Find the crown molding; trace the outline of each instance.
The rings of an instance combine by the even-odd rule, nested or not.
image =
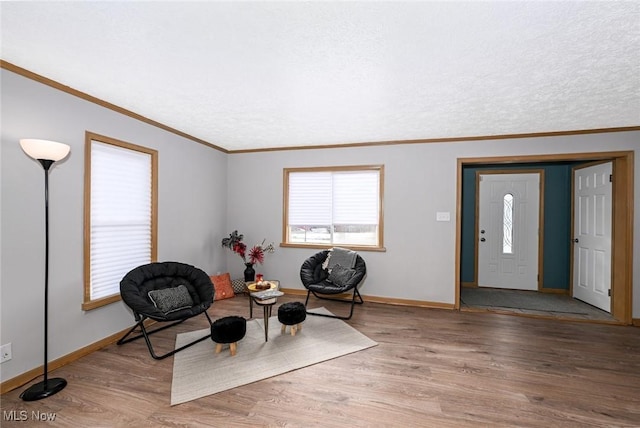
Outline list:
[[[81,91],[75,89],[43,76],[30,71],[8,62],[0,59],[0,68],[13,72],[22,76],[46,85],[95,104],[161,129],[187,139],[209,147],[224,153],[229,153],[229,151],[221,147],[178,130],[136,113],[103,100]]]
[[[467,136],[440,138],[431,138],[407,140],[397,140],[318,145],[314,145],[279,147],[252,149],[229,150],[193,136],[131,111],[108,102],[45,77],[8,62],[0,59],[0,68],[7,70],[88,101],[177,135],[227,154],[237,154],[282,151],[354,148],[380,146],[439,143],[449,143],[492,140],[549,137],[619,132],[640,131],[640,126],[615,127],[611,128],[599,128],[583,130],[551,131],[528,133],[505,134],[482,136]]]

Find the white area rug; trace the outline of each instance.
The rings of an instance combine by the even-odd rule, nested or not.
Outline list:
[[[221,353],[215,355],[215,342],[206,340],[175,354],[171,395],[171,406],[182,403],[288,372],[300,368],[372,347],[378,344],[341,320],[308,315],[302,326],[302,330],[292,337],[288,328],[286,334],[281,334],[281,325],[275,315],[269,319],[269,342],[264,341],[264,322],[260,319],[247,320],[247,335],[238,343],[237,354],[232,357],[229,352],[228,346],[224,346]],[[206,329],[177,335],[176,348],[206,334]],[[317,308],[314,312],[331,313],[324,308]]]

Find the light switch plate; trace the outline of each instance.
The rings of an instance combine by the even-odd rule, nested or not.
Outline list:
[[[450,212],[437,212],[436,215],[436,221],[443,221],[447,222],[450,221]]]

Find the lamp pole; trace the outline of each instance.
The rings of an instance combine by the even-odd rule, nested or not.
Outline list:
[[[65,388],[67,384],[66,380],[62,378],[48,378],[48,293],[49,271],[49,212],[48,205],[49,169],[54,162],[63,158],[69,153],[69,146],[60,143],[50,142],[43,140],[21,140],[21,145],[27,154],[40,162],[44,170],[45,178],[44,194],[45,198],[45,269],[44,292],[44,374],[43,381],[36,383],[32,385],[21,393],[20,398],[25,401],[33,401],[42,399],[55,394]],[[43,151],[43,147],[47,149],[47,145],[51,145],[58,152],[47,153]]]

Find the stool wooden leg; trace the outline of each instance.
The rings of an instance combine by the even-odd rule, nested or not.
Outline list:
[[[216,345],[215,352],[216,354],[220,353],[222,349],[222,345],[221,343],[217,343]]]
[[[282,324],[281,329],[281,334],[284,334],[286,331],[286,325],[284,324]]]
[[[297,324],[297,330],[300,331],[301,331],[302,327],[302,323],[298,323],[300,324]]]
[[[231,356],[235,356],[236,355],[237,347],[237,342],[234,342],[230,344],[230,350]]]
[[[297,330],[297,326],[295,325],[293,325],[289,328],[291,328],[291,335],[294,336],[295,336]]]

